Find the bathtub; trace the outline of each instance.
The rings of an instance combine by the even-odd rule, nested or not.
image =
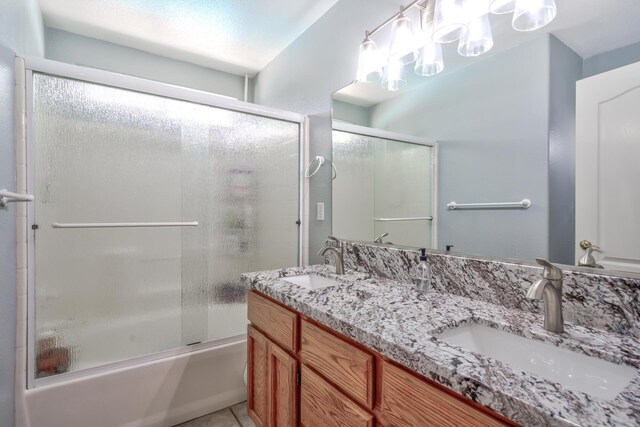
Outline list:
[[[243,372],[246,361],[246,336],[214,347],[191,348],[181,354],[138,363],[129,361],[127,366],[105,369],[100,372],[77,373],[66,379],[60,377],[23,392],[17,403],[16,427],[169,427],[246,400],[246,387],[243,381]]]

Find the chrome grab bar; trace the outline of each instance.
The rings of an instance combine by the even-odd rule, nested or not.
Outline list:
[[[425,216],[427,217],[415,217],[393,218],[375,218],[376,223],[377,222],[386,222],[405,221],[422,221],[420,220],[428,221],[432,221],[434,217],[430,216]]]
[[[175,227],[198,226],[198,222],[195,221],[191,222],[148,222],[134,223],[136,222],[122,223],[53,223],[52,227],[57,229],[84,228],[114,228],[137,227]]]
[[[515,208],[528,209],[533,203],[528,199],[523,199],[522,201],[516,202],[485,203],[475,203],[461,204],[454,202],[447,203],[447,207],[451,210],[463,208],[472,209],[511,208]]]
[[[8,203],[17,202],[30,202],[34,200],[34,195],[15,193],[16,192],[11,192],[5,189],[0,189],[0,207],[5,207]]]

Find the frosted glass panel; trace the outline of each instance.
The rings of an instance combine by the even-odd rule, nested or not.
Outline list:
[[[298,250],[298,172],[299,124],[104,86],[34,73],[33,152],[35,204],[35,307],[36,377],[93,367],[195,343],[222,339],[246,333],[246,290],[238,283],[241,272],[297,265]],[[197,221],[198,227],[98,228],[52,228],[54,223],[182,222]]]
[[[432,215],[431,147],[389,140],[378,140],[374,147],[375,218],[393,219],[404,218],[420,218]],[[376,221],[374,234],[378,236],[384,233],[389,233],[385,240],[400,245],[419,247],[431,247],[431,221],[418,219],[409,221]]]
[[[390,233],[383,241],[395,244],[420,247],[429,247],[431,243],[432,222],[423,220],[409,221],[379,221],[379,219],[393,219],[413,217],[426,217],[432,215],[432,147],[340,131],[333,131],[333,160],[339,172],[333,183],[333,228],[332,232],[335,236],[347,239],[366,241],[372,241],[383,233]]]

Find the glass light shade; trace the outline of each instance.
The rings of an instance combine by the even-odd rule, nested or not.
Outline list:
[[[368,38],[366,38],[360,46],[359,50],[358,67],[356,80],[360,82],[374,82],[380,80],[382,73],[382,65],[380,59],[380,55],[376,43]]]
[[[513,28],[518,31],[534,31],[550,23],[557,16],[557,10],[555,0],[516,0],[515,9],[512,22]]]
[[[442,48],[440,44],[430,41],[420,49],[420,53],[414,69],[416,73],[421,76],[433,76],[443,71],[444,67]]]
[[[473,57],[481,55],[487,52],[492,48],[494,44],[489,18],[489,13],[472,20],[468,25],[468,31],[461,37],[458,49],[458,53],[463,56],[468,57]]]
[[[449,43],[458,40],[467,30],[468,15],[465,9],[465,0],[436,0],[434,16],[434,24],[433,41],[439,43]]]
[[[389,47],[389,62],[399,62],[403,64],[407,64],[413,62],[417,59],[418,53],[416,46],[416,40],[411,19],[402,14],[392,22],[391,31],[391,41]]]
[[[404,66],[401,62],[396,60],[397,61],[390,61],[386,69],[386,73],[383,78],[382,84],[384,88],[390,91],[395,91],[399,90],[406,85],[406,82]]]
[[[492,0],[489,7],[490,12],[494,14],[505,14],[513,12],[515,10],[515,6],[516,0]]]

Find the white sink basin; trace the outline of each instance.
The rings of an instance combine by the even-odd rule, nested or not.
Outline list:
[[[304,288],[313,290],[338,285],[342,283],[337,281],[313,274],[307,274],[309,275],[304,275],[285,277],[281,279],[283,280],[296,285]]]
[[[471,323],[444,332],[435,336],[440,340],[469,351],[481,354],[500,361],[515,369],[529,372],[551,381],[558,383],[568,389],[583,392],[597,398],[608,400],[615,398],[630,382],[637,372],[635,368],[616,364],[565,349],[546,343],[525,338],[487,326]]]

